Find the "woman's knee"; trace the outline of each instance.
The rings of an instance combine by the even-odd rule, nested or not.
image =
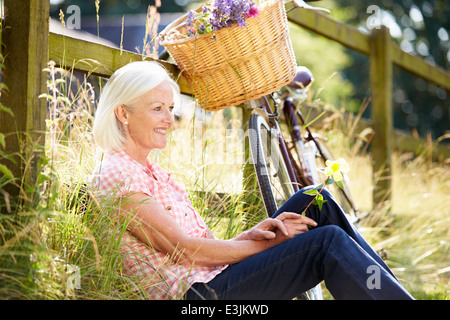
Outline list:
[[[332,244],[336,244],[341,243],[343,238],[348,238],[348,236],[346,232],[340,227],[335,225],[326,225],[318,228],[314,229],[314,232],[317,233],[316,237],[318,241],[319,241],[328,246]]]
[[[301,213],[308,207],[314,207],[309,205],[314,196],[310,196],[312,195],[305,194],[305,192],[314,188],[314,186],[308,186],[300,190],[295,194],[285,203],[281,206],[273,216],[275,217],[283,212],[288,211]],[[324,189],[320,192],[323,196],[324,200],[326,200],[325,205],[327,206],[335,201],[333,196],[328,190]]]
[[[321,231],[328,235],[332,236],[333,237],[344,235],[347,233],[340,227],[336,225],[326,225],[321,227],[320,226]]]

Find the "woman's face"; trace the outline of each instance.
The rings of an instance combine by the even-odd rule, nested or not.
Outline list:
[[[174,120],[173,111],[174,106],[173,89],[167,81],[160,84],[141,97],[136,103],[132,105],[127,113],[127,124],[128,138],[127,143],[132,143],[134,148],[142,152],[149,152],[155,148],[161,149],[165,147],[167,143],[167,136],[169,128],[173,125]]]

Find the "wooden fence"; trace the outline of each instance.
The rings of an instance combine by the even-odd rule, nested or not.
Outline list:
[[[36,143],[43,145],[45,137],[45,121],[47,106],[45,99],[38,99],[39,95],[46,91],[47,74],[41,71],[46,67],[49,60],[55,61],[58,66],[104,77],[109,77],[113,71],[130,62],[145,59],[150,59],[139,54],[121,50],[49,32],[49,1],[35,0],[4,0],[5,11],[2,54],[5,58],[3,81],[9,89],[1,97],[2,104],[13,110],[14,116],[0,111],[0,128],[5,137],[6,153],[16,155],[14,164],[7,160],[7,165],[16,177],[21,177],[25,184],[33,183],[36,179],[38,152],[34,147]],[[353,27],[336,21],[329,16],[308,10],[298,9],[289,12],[288,17],[291,22],[345,46],[369,56],[371,63],[370,74],[372,98],[372,115],[370,124],[375,132],[372,145],[373,172],[382,172],[382,177],[378,178],[374,194],[374,204],[390,199],[391,193],[391,167],[392,149],[397,148],[414,151],[426,149],[426,142],[398,132],[393,129],[392,94],[392,69],[394,64],[405,70],[436,84],[450,91],[450,74],[441,68],[431,65],[419,58],[401,51],[399,47],[392,43],[388,29],[384,27],[372,30],[372,34],[364,34]],[[450,148],[444,145],[434,145],[433,152],[446,158],[450,157]],[[192,94],[182,74],[178,77],[181,91],[187,94]],[[174,65],[166,62],[162,62],[171,73],[178,76],[180,70]],[[288,10],[292,4],[287,4]]]

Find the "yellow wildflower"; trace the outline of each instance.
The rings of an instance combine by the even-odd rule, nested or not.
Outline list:
[[[340,158],[335,161],[327,160],[325,164],[326,164],[326,168],[324,170],[324,174],[328,176],[332,176],[332,177],[335,181],[339,181],[343,179],[341,172],[345,173],[349,172],[350,168],[348,164],[345,159],[341,158]]]

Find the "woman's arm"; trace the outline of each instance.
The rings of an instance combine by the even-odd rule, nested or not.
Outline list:
[[[282,220],[278,219],[266,219],[257,226],[246,232],[236,241],[192,237],[186,234],[176,222],[155,200],[144,194],[139,193],[131,196],[126,204],[122,204],[121,208],[128,215],[132,212],[132,218],[129,227],[130,231],[141,241],[150,245],[157,250],[171,256],[174,261],[184,263],[206,266],[213,266],[236,263],[277,244],[287,239],[289,234]]]

